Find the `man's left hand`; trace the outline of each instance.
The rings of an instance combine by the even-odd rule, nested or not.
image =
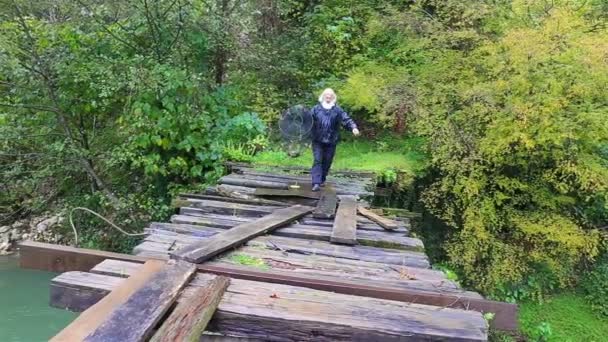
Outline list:
[[[354,136],[358,136],[360,135],[360,131],[356,128],[352,130],[352,132]]]

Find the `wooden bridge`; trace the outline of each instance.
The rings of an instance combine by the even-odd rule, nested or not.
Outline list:
[[[488,329],[483,313],[492,312],[495,316],[491,324],[501,330],[517,330],[516,305],[487,300],[475,292],[465,291],[439,271],[432,270],[421,240],[409,236],[408,219],[390,219],[367,207],[366,199],[373,195],[374,178],[367,174],[337,174],[320,193],[310,192],[308,176],[278,172],[262,172],[244,167],[239,167],[203,194],[184,194],[174,202],[179,211],[168,223],[153,222],[146,228],[147,236],[134,250],[132,255],[104,252],[25,241],[21,247],[22,267],[64,272],[51,281],[51,306],[84,313],[55,337],[52,341],[190,341],[194,340],[227,341],[407,341],[413,340],[486,341]]]

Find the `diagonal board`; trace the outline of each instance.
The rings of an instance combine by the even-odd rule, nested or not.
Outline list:
[[[330,239],[331,243],[338,243],[352,245],[357,244],[356,234],[357,222],[357,202],[354,196],[342,196],[336,213],[336,217],[334,221],[332,233]]]
[[[158,260],[148,260],[139,271],[131,276],[116,288],[108,295],[84,312],[52,339],[51,342],[64,342],[81,341],[94,330],[111,314],[112,310],[126,302],[129,297],[147,282],[151,278],[162,269],[166,262]]]
[[[381,216],[361,206],[358,207],[358,212],[362,215],[375,222],[382,227],[387,230],[394,230],[399,228],[399,226],[397,222]]]
[[[206,327],[216,310],[230,282],[230,278],[219,276],[215,276],[210,280],[196,290],[192,295],[191,300],[179,302],[175,309],[165,321],[150,341],[155,342],[194,341],[199,341]]]
[[[313,208],[305,206],[296,205],[287,208],[277,209],[272,213],[257,220],[241,224],[235,227],[203,241],[195,243],[170,254],[172,259],[181,259],[195,263],[200,263],[211,258],[216,255],[234,247],[238,246],[255,237],[273,230],[292,221],[302,217],[311,212]]]
[[[328,186],[322,191],[321,196],[314,211],[312,216],[315,218],[320,218],[327,219],[335,217],[337,203],[338,201],[337,197],[336,192],[332,187]]]
[[[130,296],[127,301],[114,310],[106,320],[94,331],[84,339],[88,342],[120,341],[123,342],[136,342],[148,340],[151,336],[156,325],[176,300],[181,290],[190,280],[196,272],[196,266],[182,261],[169,261],[162,270],[154,274],[147,283]]]
[[[315,199],[319,199],[321,195],[319,192],[314,192],[309,190],[297,189],[284,190],[280,189],[260,188],[256,188],[254,195],[259,196],[271,196],[294,197],[299,197]]]

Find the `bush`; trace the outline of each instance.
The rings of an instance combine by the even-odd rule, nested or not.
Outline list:
[[[231,141],[234,143],[244,143],[253,140],[257,137],[266,133],[266,124],[260,119],[256,113],[251,113],[247,112],[236,116],[230,119],[226,124],[224,130],[224,135],[225,141]]]
[[[581,285],[585,293],[587,301],[589,302],[593,310],[604,316],[608,316],[608,255],[606,255],[598,261],[593,269],[585,276]]]

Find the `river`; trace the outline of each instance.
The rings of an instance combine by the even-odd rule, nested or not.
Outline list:
[[[75,318],[77,314],[64,310],[56,309],[49,307],[49,281],[57,274],[48,272],[20,269],[18,263],[18,256],[0,256],[0,342],[38,342],[47,341]]]

